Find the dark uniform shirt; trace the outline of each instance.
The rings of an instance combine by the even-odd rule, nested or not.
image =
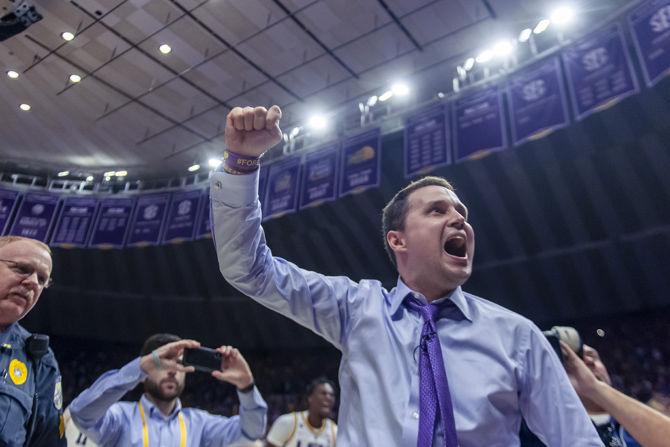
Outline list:
[[[31,334],[18,324],[16,322],[0,334],[0,447],[47,446],[65,447],[66,443],[63,435],[64,429],[62,417],[62,396],[60,372],[54,355],[51,350],[36,362],[32,362],[26,351],[25,342]],[[32,437],[29,432],[32,425]]]

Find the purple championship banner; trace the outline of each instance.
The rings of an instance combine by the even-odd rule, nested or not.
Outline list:
[[[208,187],[201,191],[202,198],[200,204],[200,211],[197,220],[195,239],[212,238],[211,226],[210,201],[209,191],[209,187]]]
[[[629,14],[628,19],[638,56],[641,62],[645,80],[647,87],[655,84],[661,79],[670,74],[670,0],[651,0],[644,3]]]
[[[46,193],[28,193],[24,195],[23,200],[19,207],[11,229],[10,234],[20,236],[36,239],[46,243],[50,231],[55,218],[60,196]]]
[[[368,188],[378,186],[380,182],[380,167],[381,159],[380,128],[375,129],[356,135],[345,140],[341,152],[339,191],[339,197],[353,193],[358,193]]]
[[[106,248],[123,248],[126,235],[132,213],[136,202],[134,198],[109,198],[100,200],[98,211],[91,238],[89,242],[89,247]]]
[[[196,226],[197,217],[200,210],[200,201],[203,195],[201,188],[188,191],[182,191],[174,192],[170,206],[163,238],[164,243],[188,241],[193,239]]]
[[[0,234],[5,235],[7,230],[9,226],[9,221],[18,201],[19,193],[16,191],[0,189]]]
[[[153,193],[139,196],[130,228],[126,244],[128,246],[136,246],[155,245],[159,243],[161,233],[165,220],[170,199],[170,193]]]
[[[300,209],[316,206],[325,202],[335,200],[337,196],[337,184],[339,152],[339,143],[333,143],[319,149],[317,151],[306,154],[303,163],[303,172],[300,189]]]
[[[299,183],[301,163],[300,157],[294,156],[274,163],[269,168],[266,197],[263,206],[263,219],[265,220],[276,217],[296,211],[297,207],[299,192]]]
[[[553,131],[567,126],[569,122],[566,104],[564,87],[558,58],[550,58],[523,69],[510,77],[508,85],[508,95],[510,108],[512,137],[513,143],[517,145],[527,141],[544,137]]]
[[[93,197],[65,197],[51,242],[51,246],[78,247],[85,247],[91,230],[98,203],[98,199]]]
[[[427,172],[437,167],[450,163],[450,152],[449,144],[450,140],[447,125],[447,109],[444,103],[427,107],[406,118],[404,137],[405,142],[404,147],[405,158],[404,163],[405,178],[410,178]]]
[[[460,96],[456,101],[454,107],[454,128],[456,145],[455,150],[457,161],[469,158],[475,158],[491,151],[505,149],[507,145],[505,131],[501,92],[497,86],[493,86]]]
[[[607,108],[638,91],[637,80],[632,70],[628,53],[619,24],[614,24],[581,39],[563,52],[563,59],[568,79],[575,116],[580,120],[594,113]]]

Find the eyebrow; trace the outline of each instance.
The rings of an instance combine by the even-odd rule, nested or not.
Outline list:
[[[445,199],[439,199],[435,200],[432,200],[426,203],[426,208],[437,205],[451,205],[452,202]],[[453,207],[460,211],[462,210],[465,218],[467,218],[469,211],[467,207],[459,200],[454,202],[453,201]]]

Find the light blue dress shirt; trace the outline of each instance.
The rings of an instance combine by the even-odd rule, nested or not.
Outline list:
[[[120,369],[106,372],[89,388],[85,390],[75,398],[69,407],[73,420],[80,429],[97,444],[102,446],[143,447],[143,424],[137,402],[117,402],[121,397],[146,378],[146,374],[140,369],[138,357]],[[211,414],[202,410],[191,408],[182,408],[180,400],[170,416],[165,416],[144,394],[141,399],[147,423],[150,447],[179,447],[181,430],[178,418],[179,412],[183,415],[186,427],[188,447],[203,446],[226,446],[240,440],[252,440],[262,437],[265,433],[267,406],[255,386],[252,392],[238,394],[240,405],[240,415],[229,418]]]
[[[402,303],[409,293],[424,301],[424,297],[412,291],[399,279],[396,287],[387,292],[377,280],[363,280],[357,283],[345,277],[331,277],[302,269],[281,258],[272,256],[261,227],[261,212],[257,194],[258,174],[235,175],[220,172],[213,174],[210,190],[214,236],[221,272],[232,285],[265,306],[290,318],[325,338],[342,352],[339,376],[341,395],[337,447],[415,447],[417,443],[419,412],[418,346],[423,323],[421,316],[408,310]],[[460,287],[444,298],[454,302],[436,324],[450,387],[460,447],[510,447],[519,445],[519,431],[522,415],[534,432],[550,447],[603,446],[571,384],[560,361],[539,329],[529,320],[491,302],[462,291]],[[440,426],[433,445],[438,446],[442,436]]]

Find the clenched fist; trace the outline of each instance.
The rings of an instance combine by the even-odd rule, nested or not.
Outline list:
[[[248,157],[258,157],[281,141],[282,133],[279,124],[282,114],[281,110],[276,104],[268,109],[261,107],[235,107],[229,113],[226,120],[225,138],[226,150]]]

